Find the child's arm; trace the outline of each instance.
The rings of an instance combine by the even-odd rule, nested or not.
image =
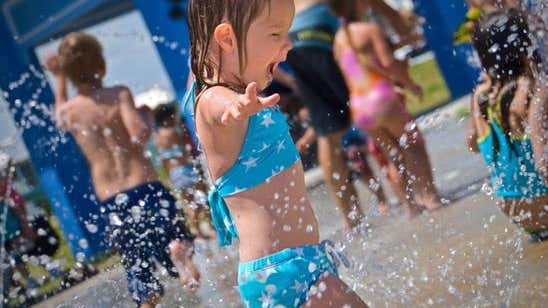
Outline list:
[[[393,76],[397,76],[394,81],[400,85],[403,88],[408,90],[421,100],[423,99],[423,91],[422,87],[413,80],[409,72],[409,64],[407,59],[402,61],[400,60],[395,61],[393,66],[390,69],[390,71]]]
[[[204,119],[211,125],[225,125],[223,126],[238,125],[242,121],[266,108],[274,106],[279,102],[280,98],[279,94],[275,94],[265,98],[257,97],[257,84],[253,82],[247,86],[245,94],[239,94],[225,87],[215,87],[205,92],[198,106],[203,113]]]
[[[122,86],[118,95],[122,120],[130,136],[133,143],[143,145],[147,142],[151,134],[151,130],[141,115],[138,109],[135,107],[132,95],[129,89]]]
[[[538,171],[541,175],[546,183],[548,183],[548,96],[546,92],[546,88],[541,88],[532,99],[528,114],[528,121],[531,131],[531,139],[536,166]]]
[[[400,61],[395,59],[393,55],[393,51],[387,41],[383,31],[378,25],[367,25],[369,29],[363,28],[362,30],[364,35],[370,35],[371,41],[375,55],[382,67],[380,70],[385,72],[388,76],[388,78],[399,84],[402,87],[411,91],[415,95],[420,98],[422,98],[422,88],[411,79],[408,68],[409,66],[407,61]],[[368,34],[365,33],[367,30]]]
[[[313,127],[309,126],[306,130],[303,136],[295,143],[299,153],[302,153],[306,151],[315,140],[316,139],[316,135]]]
[[[46,58],[45,65],[46,69],[50,71],[55,77],[55,88],[54,92],[55,100],[55,108],[56,110],[64,103],[68,100],[67,91],[66,81],[66,77],[59,64],[57,55],[51,55]]]
[[[490,127],[488,123],[484,118],[481,112],[479,103],[480,95],[485,95],[484,93],[490,90],[491,86],[491,82],[489,80],[485,80],[482,84],[478,85],[474,91],[471,102],[471,114],[470,125],[471,131],[468,136],[469,142],[471,150],[475,152],[474,149],[480,150],[477,146],[477,140],[487,135],[490,131]]]
[[[386,39],[385,33],[378,25],[370,23],[366,23],[363,27],[359,27],[361,36],[365,37],[369,37],[370,44],[372,44],[373,50],[376,58],[381,66],[385,68],[391,67],[395,61],[392,50]],[[360,46],[361,48],[366,47],[364,46]],[[353,37],[359,37],[358,35]]]
[[[479,153],[479,149],[477,143],[478,135],[476,131],[473,118],[469,118],[467,125],[467,132],[466,139],[469,151],[476,153]]]
[[[402,42],[406,42],[408,44],[412,44],[416,42],[421,37],[416,33],[415,28],[420,22],[420,18],[419,20],[413,13],[405,15],[394,9],[390,5],[386,4],[384,0],[369,0],[370,5],[374,11],[388,19],[388,20],[394,29],[398,34]]]

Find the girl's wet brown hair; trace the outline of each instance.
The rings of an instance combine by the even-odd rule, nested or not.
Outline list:
[[[480,60],[483,69],[493,82],[500,82],[500,89],[491,89],[494,99],[488,99],[488,93],[483,93],[479,103],[481,112],[484,119],[489,121],[488,109],[497,110],[501,128],[510,140],[512,128],[510,124],[511,106],[517,90],[517,82],[520,77],[534,78],[527,73],[535,68],[541,61],[538,52],[534,47],[529,36],[530,32],[526,15],[521,11],[514,9],[507,10],[497,10],[484,15],[478,22],[472,38],[472,42]],[[531,92],[527,98],[531,99]],[[529,104],[525,102],[527,109]],[[518,127],[519,131],[524,128]],[[494,143],[498,144],[496,138]]]
[[[211,83],[207,80],[212,80],[215,76],[215,72],[219,73],[222,69],[222,64],[219,59],[217,64],[210,56],[210,49],[216,27],[224,22],[229,23],[232,27],[236,38],[239,55],[240,73],[244,70],[247,61],[245,44],[248,30],[253,21],[260,16],[261,12],[266,6],[270,7],[271,0],[189,0],[188,5],[187,20],[189,25],[190,37],[190,41],[191,69],[198,83],[197,94],[206,87],[219,83]]]
[[[64,37],[58,49],[59,62],[61,69],[72,83],[76,85],[87,84],[95,84],[102,76],[105,72],[106,68],[106,64],[103,55],[103,51],[102,47],[98,41],[94,36],[81,32],[73,32]]]

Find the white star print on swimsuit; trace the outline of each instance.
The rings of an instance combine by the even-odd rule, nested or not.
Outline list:
[[[271,307],[299,307],[306,302],[307,293],[323,274],[337,275],[337,262],[333,258],[344,258],[331,242],[327,241],[320,244],[289,248],[257,260],[240,264],[238,281],[240,293],[246,307],[254,308]]]

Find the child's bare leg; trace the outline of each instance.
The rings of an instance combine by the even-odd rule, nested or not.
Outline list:
[[[332,275],[322,275],[322,276],[308,294],[308,300],[304,307],[324,308],[325,307],[341,307],[364,308],[369,306],[347,285],[339,277]]]
[[[142,308],[153,308],[157,306],[157,305],[160,300],[160,295],[158,294],[152,294],[149,298],[144,301],[143,302],[139,307]]]
[[[394,192],[399,200],[405,211],[407,218],[411,219],[421,213],[421,211],[419,207],[410,195],[406,194],[407,184],[409,180],[406,172],[400,173],[397,167],[390,161],[386,169],[386,176],[391,187]]]
[[[199,234],[199,230],[198,225],[199,227],[198,215],[196,205],[192,203],[187,203],[188,207],[186,208],[185,213],[186,218],[188,227],[192,234],[196,236],[200,235]]]
[[[408,172],[406,169],[403,159],[403,154],[399,145],[393,136],[392,136],[385,130],[379,129],[375,131],[376,142],[380,147],[382,152],[389,158],[388,173],[388,177],[393,189],[405,210],[406,215],[409,220],[422,212],[413,199],[410,190]]]
[[[402,104],[395,104],[389,115],[384,122],[387,131],[392,136],[397,143],[397,146],[401,151],[402,160],[404,169],[409,177],[410,182],[410,188],[416,202],[424,206],[429,210],[434,210],[442,206],[435,187],[433,183],[433,177],[427,151],[422,137],[417,128],[409,129],[411,121],[410,117]]]
[[[499,202],[499,206],[503,212],[517,224],[528,232],[535,232],[548,231],[548,211],[544,208],[548,203],[548,196],[532,198],[529,200],[507,200]]]
[[[361,175],[361,179],[368,187],[372,193],[376,196],[378,204],[377,207],[381,214],[388,214],[390,208],[387,202],[385,193],[380,181],[373,173],[367,161],[366,155],[360,154],[360,159],[363,160],[358,171]],[[360,149],[360,153],[363,153],[368,150],[364,149]]]
[[[345,232],[350,232],[353,228],[357,226],[363,215],[360,208],[358,196],[353,185],[349,180],[350,176],[350,171],[346,163],[341,143],[342,137],[345,132],[343,131],[319,137],[318,140],[318,159],[324,175],[327,186],[334,196],[337,204],[341,210],[343,215],[343,224]]]
[[[206,208],[208,207],[207,194],[206,196],[207,187],[201,180],[187,193],[188,197],[187,202],[192,205],[188,212],[188,219],[192,225],[191,229],[193,233],[202,238],[207,239],[214,237],[213,227],[211,222],[209,210]]]
[[[176,268],[178,273],[181,284],[190,291],[194,293],[199,289],[200,274],[197,268],[192,259],[193,253],[193,248],[191,243],[188,241],[175,240],[170,243],[169,248],[171,256],[172,261]]]
[[[440,208],[442,205],[436,188],[434,182],[431,165],[424,140],[420,132],[415,127],[414,132],[408,132],[409,147],[406,150],[414,159],[409,163],[413,165],[413,173],[409,173],[413,177],[412,179],[416,184],[414,187],[413,192],[416,202],[426,207],[430,211]]]

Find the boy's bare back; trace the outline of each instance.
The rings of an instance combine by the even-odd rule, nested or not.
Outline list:
[[[119,192],[126,190],[144,183],[157,180],[157,175],[151,163],[144,155],[144,147],[150,134],[150,130],[145,121],[134,106],[130,91],[126,87],[118,87],[95,89],[88,92],[78,94],[57,110],[57,119],[60,126],[71,132],[88,160],[96,193],[101,200],[105,200]]]

